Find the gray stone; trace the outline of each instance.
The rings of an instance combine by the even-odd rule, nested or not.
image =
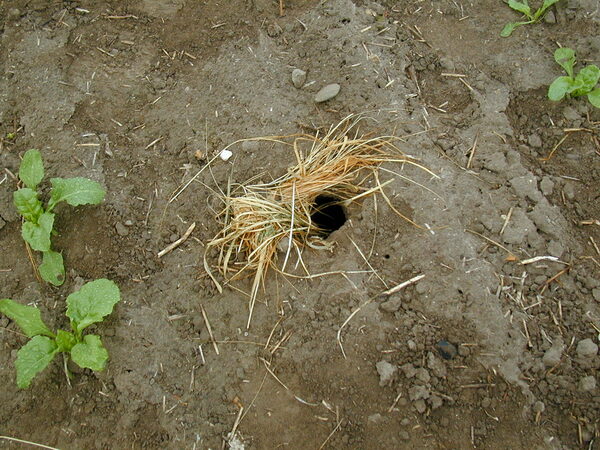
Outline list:
[[[411,401],[416,401],[422,399],[428,399],[431,395],[430,391],[427,387],[419,385],[413,385],[408,391],[409,397]]]
[[[563,116],[569,121],[575,121],[581,119],[581,117],[579,113],[573,108],[569,106],[568,106],[563,109]]]
[[[402,297],[399,295],[393,295],[390,299],[380,304],[379,307],[381,310],[392,313],[397,311],[400,309],[402,302]]]
[[[393,365],[386,361],[383,360],[376,363],[376,368],[378,373],[380,377],[380,386],[385,386],[391,383],[393,379],[394,375],[397,370],[397,366]]]
[[[399,438],[404,441],[408,441],[410,438],[409,432],[403,431],[399,433]]]
[[[415,375],[418,380],[424,383],[429,383],[429,382],[431,378],[429,372],[424,368],[420,368],[416,370],[416,375]]]
[[[527,176],[516,177],[510,180],[510,183],[517,195],[521,198],[528,198],[533,201],[537,201],[541,199],[541,195],[537,188],[537,181],[535,177],[531,175],[525,175]]]
[[[553,241],[550,241],[547,247],[548,251],[548,253],[552,256],[559,258],[563,255],[564,251],[564,249],[563,245],[559,242],[555,240],[551,240]]]
[[[560,337],[555,339],[550,349],[545,352],[542,359],[545,367],[549,368],[557,366],[560,362],[562,354],[564,350],[564,342]]]
[[[318,103],[324,102],[333,98],[340,92],[340,85],[336,83],[330,84],[322,88],[315,96],[314,101]]]
[[[434,410],[442,406],[443,402],[442,398],[436,395],[432,395],[428,400],[428,401],[430,404],[432,409]]]
[[[578,342],[576,350],[577,356],[581,358],[593,358],[598,352],[598,345],[594,343],[591,339],[587,338]]]
[[[556,18],[554,12],[551,10],[547,11],[547,12],[544,17],[544,21],[547,23],[551,24],[555,24],[556,22]]]
[[[376,413],[369,416],[368,417],[368,422],[373,423],[381,423],[383,420],[384,419],[382,415],[378,413]]]
[[[416,343],[412,340],[408,340],[407,345],[410,351],[416,351],[417,349],[418,348]]]
[[[541,181],[540,184],[540,188],[543,194],[549,197],[552,193],[554,188],[554,183],[550,177],[546,176],[544,176]]]
[[[427,408],[425,403],[423,400],[419,400],[415,402],[414,403],[415,409],[416,409],[418,413],[423,414],[426,410]]]
[[[541,139],[539,135],[534,133],[528,137],[528,142],[530,146],[537,148],[541,147],[543,144]]]
[[[545,411],[545,404],[541,401],[536,401],[533,406],[532,408],[533,412],[537,413],[541,413]]]
[[[429,369],[433,371],[433,375],[439,378],[444,378],[447,374],[447,370],[445,364],[431,352],[428,352],[427,357],[427,365]]]
[[[297,68],[292,71],[292,82],[295,87],[299,89],[303,86],[304,86],[307,76],[307,72]]]
[[[600,302],[600,289],[597,288],[592,290],[592,294],[595,300],[599,302]]]
[[[580,391],[585,392],[593,391],[596,387],[596,380],[594,376],[587,376],[580,379],[578,387]]]
[[[119,222],[118,221],[115,225],[116,230],[118,234],[118,235],[123,236],[123,237],[128,235],[129,233],[129,231],[126,226]]]
[[[408,363],[401,366],[400,367],[406,378],[413,378],[416,374],[417,372],[415,368],[412,363]]]
[[[522,244],[525,238],[530,232],[535,231],[535,224],[530,220],[522,209],[515,209],[507,226],[506,227],[502,236],[504,242],[510,244]]]

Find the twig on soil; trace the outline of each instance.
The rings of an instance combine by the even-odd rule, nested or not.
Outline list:
[[[342,422],[339,418],[339,411],[337,407],[336,408],[336,425],[319,448],[319,450],[322,450],[325,446],[329,440],[341,426]]]
[[[543,287],[541,289],[540,294],[544,294],[543,293],[553,281],[555,281],[561,276],[566,273],[570,270],[570,266],[562,270],[552,277],[545,282]]]
[[[470,169],[472,164],[473,159],[476,151],[478,140],[478,133],[475,137],[473,144],[470,150],[470,153],[466,167],[468,169]]]
[[[549,161],[553,156],[556,151],[564,142],[569,136],[569,134],[565,134],[561,140],[557,143],[548,155],[547,157],[539,159],[541,160],[539,161],[545,162]]]
[[[600,250],[598,246],[592,236],[590,236],[589,239],[593,246],[597,254],[600,256]]]
[[[518,258],[508,249],[502,245],[495,241],[485,236],[484,235],[473,230],[465,229],[465,231],[478,236],[482,238],[488,242],[505,251],[508,253],[508,257],[512,260],[518,260]]]
[[[0,436],[0,439],[4,439],[6,440],[20,443],[35,446],[41,448],[53,450],[61,450],[54,447],[46,446],[46,445],[20,439],[7,436]]]
[[[195,228],[196,226],[196,221],[189,226],[189,227],[185,233],[178,239],[169,245],[164,249],[157,254],[159,258],[170,252],[187,240]]]
[[[220,156],[220,153],[218,153],[206,163],[193,177],[174,193],[168,202],[168,204],[172,203],[191,183],[195,181],[200,174],[213,162]]]
[[[526,265],[540,261],[545,260],[555,262],[566,265],[569,265],[569,263],[560,260],[556,257],[552,256],[536,256],[538,257],[533,257],[529,259],[524,260],[519,263],[522,265]]]
[[[212,343],[214,348],[217,355],[219,355],[219,350],[217,344],[217,343],[212,332],[212,329],[208,320],[206,313],[202,304],[200,304],[201,312],[204,320]]]
[[[237,429],[241,420],[242,414],[244,410],[244,406],[240,406],[238,413],[235,420],[231,431],[228,435],[228,438],[226,442],[228,445],[234,439]]]
[[[513,207],[511,207],[506,215],[504,223],[499,233],[499,235],[503,235],[504,232],[509,222],[512,215],[513,209]]]
[[[359,311],[370,303],[374,300],[381,297],[393,294],[410,285],[415,283],[425,277],[425,275],[418,275],[396,286],[377,295],[372,297],[365,302],[360,306],[354,310],[344,322],[338,330],[337,335],[337,340],[341,350],[344,358],[347,359],[342,343],[341,334],[342,330]]]

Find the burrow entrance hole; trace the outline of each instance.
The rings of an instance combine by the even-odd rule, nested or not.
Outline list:
[[[311,215],[311,219],[314,225],[319,228],[321,236],[326,237],[343,226],[347,219],[345,209],[340,203],[340,199],[326,194],[322,194],[317,196],[313,205],[314,212]]]

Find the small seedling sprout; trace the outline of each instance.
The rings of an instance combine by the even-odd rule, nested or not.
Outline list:
[[[37,150],[31,149],[24,154],[19,171],[19,178],[25,186],[14,192],[13,199],[15,206],[24,220],[22,226],[22,237],[33,250],[42,252],[42,263],[39,267],[39,273],[44,280],[54,285],[61,285],[64,281],[65,272],[62,254],[51,250],[51,236],[55,233],[54,228],[55,215],[53,211],[57,204],[63,201],[73,206],[89,204],[98,204],[104,199],[105,191],[99,183],[85,178],[52,178],[50,182],[52,186],[50,198],[46,208],[39,198],[37,188],[44,176],[44,168],[41,153]]]
[[[585,95],[593,106],[600,108],[600,87],[596,88],[597,83],[600,79],[600,69],[595,65],[589,65],[582,68],[575,76],[574,69],[576,59],[574,50],[567,48],[558,48],[554,54],[555,61],[565,70],[568,76],[561,76],[555,79],[549,87],[548,92],[548,98],[553,101],[559,101],[566,97],[579,97]]]
[[[532,12],[531,8],[528,4],[528,0],[509,0],[508,4],[510,8],[519,12],[522,13],[527,20],[516,22],[511,22],[505,25],[505,26],[501,32],[501,37],[507,37],[511,35],[515,28],[524,25],[536,23],[540,21],[550,7],[560,0],[544,0],[542,6],[534,12]]]

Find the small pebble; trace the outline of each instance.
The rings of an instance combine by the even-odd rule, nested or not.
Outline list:
[[[340,85],[336,83],[330,84],[322,88],[315,96],[314,101],[318,103],[324,102],[333,98],[340,92]]]
[[[544,412],[545,408],[545,404],[541,401],[536,401],[533,406],[533,408],[532,408],[535,413],[540,413]]]
[[[231,157],[234,154],[229,150],[222,150],[220,154],[220,158],[224,161],[228,161]]]
[[[306,80],[307,76],[307,72],[297,68],[292,71],[292,82],[295,87],[299,89],[303,86]]]
[[[594,343],[591,339],[587,338],[578,342],[576,350],[577,356],[581,358],[593,358],[598,352],[598,345]]]
[[[394,375],[397,369],[397,367],[393,365],[386,361],[383,360],[376,363],[376,368],[378,373],[380,377],[380,386],[384,386],[388,384],[392,381]]]
[[[421,414],[423,414],[426,410],[427,408],[424,400],[416,400],[418,401],[414,402],[415,409]]]
[[[408,441],[410,438],[409,432],[403,431],[399,433],[399,438],[404,441]]]
[[[587,392],[592,391],[596,388],[596,380],[594,376],[588,376],[581,378],[579,384],[579,390],[583,392]]]
[[[435,347],[443,358],[448,360],[453,358],[457,355],[457,351],[456,346],[449,342],[444,340],[441,340],[435,344]]]
[[[118,235],[122,236],[126,236],[129,234],[129,230],[126,227],[126,226],[119,222],[118,221],[115,225],[115,229],[116,229]]]

